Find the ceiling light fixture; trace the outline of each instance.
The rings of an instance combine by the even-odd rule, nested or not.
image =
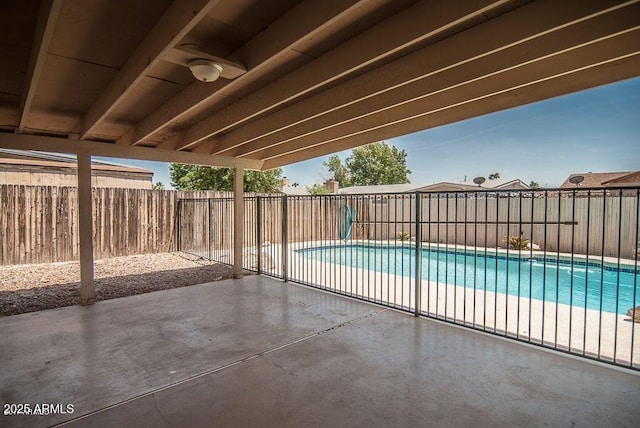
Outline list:
[[[188,65],[194,77],[199,80],[205,82],[212,82],[218,79],[218,78],[223,71],[223,67],[221,64],[205,59],[195,59],[190,61],[189,61]]]

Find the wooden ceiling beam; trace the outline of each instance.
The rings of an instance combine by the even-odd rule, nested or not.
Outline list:
[[[17,132],[21,133],[24,131],[41,75],[51,39],[59,16],[62,4],[62,0],[44,0],[40,8],[34,39],[34,43],[31,50],[26,78],[19,109],[19,118]]]
[[[300,42],[313,37],[334,22],[369,0],[328,0],[320,2],[316,0],[304,0],[227,58],[230,60],[242,63],[249,72],[236,80],[230,81],[219,81],[212,83],[203,83],[196,81],[162,105],[161,107],[147,116],[132,129],[118,140],[118,144],[139,144],[171,123],[204,106],[217,98],[225,98],[224,92],[232,91],[261,73],[293,55],[300,55],[293,51]]]
[[[562,75],[574,73],[591,67],[595,64],[600,64],[640,53],[640,29],[621,36],[558,56],[549,58],[530,65],[495,74],[433,95],[427,98],[414,100],[398,107],[378,112],[337,126],[318,133],[309,135],[254,154],[250,158],[266,160],[323,143],[345,138],[392,124],[402,122],[413,118],[422,117],[463,104],[480,100],[499,94],[505,94],[517,88],[545,80],[550,80]]]
[[[448,124],[530,103],[634,77],[640,74],[640,63],[638,54],[600,64],[551,79],[532,83],[509,91],[500,93],[423,116],[416,117],[351,136],[305,148],[304,150],[282,155],[264,162],[263,170],[271,169],[383,140]],[[426,143],[424,148],[428,150]]]
[[[213,135],[227,130],[294,99],[337,80],[366,66],[470,20],[485,19],[484,14],[508,2],[508,0],[473,0],[453,2],[442,0],[437,2],[429,1],[421,1],[383,21],[344,43],[248,96],[226,107],[207,119],[197,123],[179,134],[177,149],[186,149]]]
[[[124,65],[88,110],[81,121],[81,139],[87,138],[92,132],[118,105],[122,101],[129,95],[159,61],[164,52],[171,49],[190,32],[219,0],[183,0],[173,2],[164,14],[157,22]]]
[[[621,10],[616,20],[606,20],[602,16],[599,24],[591,23],[587,26],[566,27],[557,32],[548,34],[540,38],[482,58],[449,70],[445,73],[430,75],[428,79],[420,79],[391,91],[385,92],[357,103],[350,104],[343,108],[337,108],[330,112],[314,119],[269,135],[229,151],[216,153],[232,156],[262,157],[284,145],[293,146],[310,141],[320,135],[332,135],[341,128],[349,127],[348,123],[358,121],[360,128],[365,117],[392,118],[384,112],[403,111],[413,104],[433,104],[434,97],[449,96],[449,91],[467,87],[477,81],[487,81],[494,76],[507,74],[513,70],[525,74],[530,69],[541,68],[537,63],[548,64],[553,57],[561,57],[560,61],[564,66],[578,60],[598,62],[597,56],[603,44],[618,49],[623,48],[628,50],[633,39],[633,34],[637,35],[638,21],[634,16],[640,16],[640,4],[634,10]],[[637,11],[637,15],[629,13]],[[589,45],[597,45],[590,49]]]
[[[241,167],[245,169],[257,170],[261,169],[263,162],[247,159],[242,159],[213,155],[204,155],[187,152],[177,152],[144,147],[123,146],[112,143],[106,143],[90,141],[84,141],[64,138],[10,133],[0,133],[0,148],[5,148],[23,150],[32,150],[63,153],[77,153],[82,152],[97,156],[166,162],[170,162],[229,168]]]
[[[438,75],[494,55],[500,52],[516,52],[510,60],[501,60],[500,66],[507,67],[535,57],[530,51],[519,52],[513,47],[530,42],[537,55],[544,55],[567,47],[567,43],[581,43],[580,38],[568,31],[561,32],[571,38],[556,46],[540,47],[535,39],[549,39],[549,33],[561,31],[568,26],[604,15],[603,9],[611,8],[611,2],[588,3],[580,1],[562,2],[566,6],[559,10],[557,2],[548,1],[534,3],[420,50],[370,72],[297,103],[258,119],[228,133],[212,139],[195,150],[202,153],[237,155],[247,154],[285,142],[296,134],[303,135],[314,128],[333,125],[332,120],[348,120],[350,116],[349,110],[362,110],[363,106],[353,107],[357,103],[368,104],[364,107],[365,113],[371,98],[389,92],[403,93],[398,89],[404,86],[411,88],[405,90],[407,97],[413,96],[412,90],[421,86],[416,96],[429,89],[429,82]],[[610,30],[599,31],[589,26],[575,30],[582,41],[591,39],[623,27],[615,22],[619,16],[624,16],[623,9],[613,5],[614,18],[604,24]],[[386,102],[403,102],[392,94]],[[636,19],[632,15],[625,22]]]

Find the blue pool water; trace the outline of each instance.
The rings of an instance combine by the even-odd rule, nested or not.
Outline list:
[[[457,251],[447,251],[435,249],[422,249],[422,279],[493,292],[542,300],[620,314],[625,314],[631,308],[640,304],[640,274],[633,267],[620,269],[607,266],[603,269],[592,258],[588,265],[583,261],[558,260],[554,258],[527,258],[525,252],[520,259],[516,251],[509,256]],[[415,249],[406,247],[353,245],[343,245],[298,250],[299,254],[310,259],[410,277],[415,276]]]

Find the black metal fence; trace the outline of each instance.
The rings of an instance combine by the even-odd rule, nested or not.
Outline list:
[[[640,290],[638,266],[640,188],[523,190],[357,195],[297,196],[259,196],[246,199],[244,267],[250,270],[432,318],[550,348],[640,370],[639,344],[635,319],[640,321]],[[231,199],[181,201],[180,249],[225,263],[233,263],[233,208]]]
[[[211,199],[181,199],[178,203],[178,215],[177,250],[207,259],[230,265],[234,265],[233,236],[233,198],[213,198]],[[248,270],[258,272],[258,263],[255,255],[256,241],[256,234],[245,234],[243,257],[243,267]],[[257,197],[249,197],[244,200],[245,210],[245,231],[255,228],[255,221],[257,214]]]

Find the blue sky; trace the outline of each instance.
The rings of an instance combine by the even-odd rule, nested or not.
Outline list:
[[[497,172],[505,179],[519,178],[526,182],[534,180],[543,186],[556,187],[571,173],[640,170],[640,78],[636,78],[479,117],[388,140],[388,143],[406,151],[411,182],[429,184],[442,181],[456,182]],[[329,157],[325,156],[284,167],[283,175],[302,185],[310,185],[322,181],[326,173],[322,163]],[[154,171],[154,181],[161,181],[168,187],[170,181],[167,163],[124,160],[118,159],[118,163],[143,167]],[[350,155],[350,150],[337,154],[343,159]]]

